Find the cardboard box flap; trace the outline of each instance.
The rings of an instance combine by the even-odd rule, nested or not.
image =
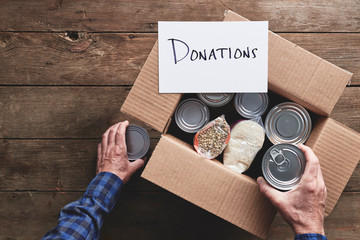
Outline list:
[[[319,159],[327,190],[327,198],[325,208],[325,212],[326,216],[331,213],[358,163],[360,158],[360,134],[353,130],[330,118],[321,118],[315,126],[309,139],[306,144],[311,147]]]
[[[329,115],[337,102],[347,84],[352,77],[352,73],[342,69],[328,62],[283,38],[269,30],[268,84],[269,89],[281,95],[302,105],[315,113],[322,115]],[[224,21],[241,21],[248,20],[231,11],[227,11]]]
[[[265,238],[275,215],[276,211],[269,201],[260,193],[258,185],[254,180],[244,175],[237,174],[228,169],[219,162],[202,158],[187,144],[168,134],[162,136],[153,153],[151,158],[141,176],[150,181],[208,211],[261,238]]]
[[[181,94],[159,94],[158,89],[158,46],[156,42],[134,84],[121,109],[122,112],[124,112],[141,120],[160,132],[164,130],[178,103],[181,97]]]

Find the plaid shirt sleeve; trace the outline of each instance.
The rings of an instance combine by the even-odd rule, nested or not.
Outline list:
[[[80,199],[65,206],[61,211],[57,226],[46,234],[43,238],[43,240],[54,239],[64,239],[71,240],[75,239],[79,240],[88,239],[99,239],[100,230],[104,220],[104,218],[113,208],[119,198],[123,183],[121,179],[114,174],[107,172],[100,172],[90,183],[84,195]]]
[[[323,235],[319,234],[311,233],[307,233],[309,234],[300,234],[295,236],[295,240],[327,240],[327,237]]]

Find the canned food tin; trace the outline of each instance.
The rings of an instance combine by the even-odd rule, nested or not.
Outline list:
[[[126,141],[128,158],[130,161],[134,161],[145,156],[149,149],[150,145],[150,140],[148,134],[146,130],[140,126],[131,124],[127,127],[126,132]]]
[[[262,169],[263,175],[267,182],[272,186],[280,190],[290,190],[296,186],[299,182],[302,176],[305,169],[306,161],[304,153],[296,146],[292,144],[278,144],[273,146],[268,149],[263,157],[262,162]]]
[[[300,105],[293,102],[287,102],[274,106],[269,112],[266,118],[265,122],[265,126],[266,134],[268,138],[273,144],[282,143],[291,143],[295,144],[300,143],[304,143],[308,138],[310,134],[312,125],[310,116],[308,112]]]
[[[208,107],[204,103],[199,100],[194,98],[190,98],[183,101],[179,104],[175,112],[175,120],[179,128],[185,132],[194,133],[198,131],[208,122],[210,117],[210,113]]]
[[[261,116],[266,110],[268,106],[269,102],[268,95],[265,93],[237,93],[235,97],[234,102],[235,108],[239,114],[245,118],[249,119]]]
[[[234,95],[235,94],[227,93],[198,93],[197,95],[199,99],[203,101],[207,106],[214,107],[221,107],[225,105],[230,102]]]

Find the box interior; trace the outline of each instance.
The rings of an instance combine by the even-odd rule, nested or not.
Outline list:
[[[231,127],[231,128],[240,120],[249,120],[242,117],[236,110],[234,106],[234,97],[229,103],[222,107],[208,107],[210,111],[210,121],[224,114],[226,120]],[[268,148],[269,148],[273,145],[265,135],[265,140],[263,146],[259,151],[249,169],[242,173],[248,176],[255,180],[260,176],[262,176],[261,166],[262,158]],[[179,128],[173,119],[164,133],[170,134],[175,137],[190,145],[194,152],[193,144],[193,140],[195,133],[187,133],[183,131]],[[266,111],[262,117],[262,122],[265,123],[265,119],[267,114],[272,108],[278,104],[285,102],[290,102],[290,100],[279,95],[273,92],[269,91],[268,93],[269,99],[269,105]],[[312,121],[312,126],[315,126],[320,116],[308,110]],[[183,94],[182,99],[181,97],[180,102],[186,99],[191,98],[196,98],[198,99],[196,94]],[[223,161],[223,154],[221,154],[215,159],[222,163]]]

